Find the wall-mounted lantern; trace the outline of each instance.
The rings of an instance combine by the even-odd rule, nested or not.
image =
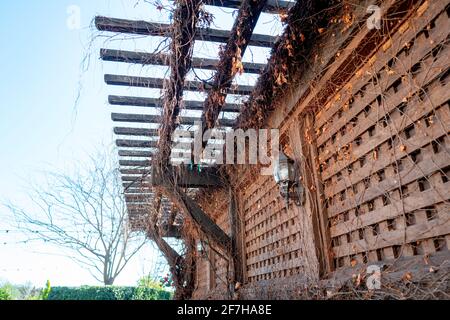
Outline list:
[[[199,257],[203,258],[207,258],[207,254],[206,250],[207,246],[208,245],[206,241],[198,240],[197,239],[196,247]]]
[[[301,178],[298,167],[294,160],[291,159],[286,156],[282,150],[280,153],[279,160],[274,166],[274,177],[275,181],[279,187],[281,196],[285,199],[286,203],[286,207],[289,208],[289,199],[293,200],[296,205],[300,206],[304,205],[305,201],[305,191],[302,184],[300,180]]]

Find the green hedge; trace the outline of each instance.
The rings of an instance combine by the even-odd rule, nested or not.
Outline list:
[[[52,287],[47,300],[170,300],[172,297],[172,293],[167,291],[150,288],[140,287],[118,287],[114,286],[102,287],[85,286],[76,288],[64,287]]]
[[[12,300],[12,296],[10,291],[7,288],[3,287],[4,288],[0,288],[0,300]]]

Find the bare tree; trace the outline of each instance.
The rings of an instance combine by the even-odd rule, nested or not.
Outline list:
[[[112,285],[117,277],[123,270],[133,256],[138,252],[145,242],[145,236],[130,232],[127,212],[118,170],[114,168],[114,161],[104,154],[100,153],[93,157],[88,165],[77,169],[71,174],[55,172],[46,172],[47,180],[46,185],[35,185],[30,188],[29,197],[34,205],[34,209],[26,210],[13,204],[6,205],[15,215],[18,228],[26,233],[30,240],[39,240],[54,244],[69,250],[69,257],[88,269],[95,278],[106,285]]]

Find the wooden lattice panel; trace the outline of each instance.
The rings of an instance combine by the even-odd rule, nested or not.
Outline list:
[[[301,243],[299,240],[300,234],[298,210],[286,210],[284,199],[280,196],[279,189],[272,176],[260,176],[246,189],[243,195],[244,203],[245,248],[247,272],[247,278],[249,282],[278,278],[301,273],[303,271],[301,259],[302,254]]]
[[[429,253],[450,249],[450,147],[450,94],[449,59],[450,55],[449,38],[450,25],[448,1],[425,1],[419,10],[394,34],[387,37],[387,41],[336,96],[332,97],[326,107],[317,114],[315,123],[321,173],[325,194],[335,266],[339,267]]]

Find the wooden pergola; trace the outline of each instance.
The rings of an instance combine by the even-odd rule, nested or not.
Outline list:
[[[202,122],[203,134],[209,129],[218,128],[225,130],[232,128],[243,104],[226,102],[226,97],[230,94],[244,97],[252,94],[253,86],[232,83],[237,73],[260,74],[265,68],[266,64],[247,62],[241,62],[248,46],[272,48],[278,38],[265,34],[257,34],[253,32],[262,12],[273,14],[285,13],[295,5],[295,1],[263,0],[229,0],[194,0],[190,1],[176,1],[173,16],[173,24],[166,24],[118,19],[98,16],[94,21],[98,30],[113,33],[171,38],[171,53],[152,53],[105,49],[100,49],[101,60],[144,65],[167,66],[171,69],[168,78],[139,77],[126,75],[106,74],[104,80],[109,86],[120,86],[162,89],[163,95],[159,98],[110,95],[108,101],[113,106],[150,108],[160,115],[128,113],[112,113],[112,120],[120,125],[114,127],[114,133],[122,137],[116,140],[120,159],[119,164],[130,221],[137,228],[142,228],[141,222],[148,223],[149,207],[156,208],[162,221],[158,221],[165,231],[163,237],[179,237],[179,220],[176,215],[182,206],[202,231],[228,251],[232,240],[198,207],[185,190],[194,191],[199,188],[220,186],[217,169],[213,166],[202,168],[201,172],[185,166],[173,167],[178,159],[171,159],[173,132],[181,127],[192,127],[197,120]],[[199,11],[202,5],[239,9],[232,30],[227,31],[210,28],[197,28]],[[224,48],[218,59],[209,59],[196,57],[193,49],[195,41],[202,41],[220,43]],[[192,69],[211,70],[215,72],[213,80],[208,82],[197,80],[186,80],[187,73]],[[155,186],[164,186],[177,189],[175,195],[176,207],[172,199],[155,190]],[[183,99],[183,92],[204,92],[207,96],[204,101]],[[201,116],[180,116],[180,110],[202,111]],[[126,126],[127,123],[152,124],[153,129]],[[183,151],[191,150],[192,141],[176,144]],[[178,177],[175,185],[167,185],[166,178],[174,175]],[[201,147],[206,148],[207,141]],[[237,62],[240,67],[236,70]]]

